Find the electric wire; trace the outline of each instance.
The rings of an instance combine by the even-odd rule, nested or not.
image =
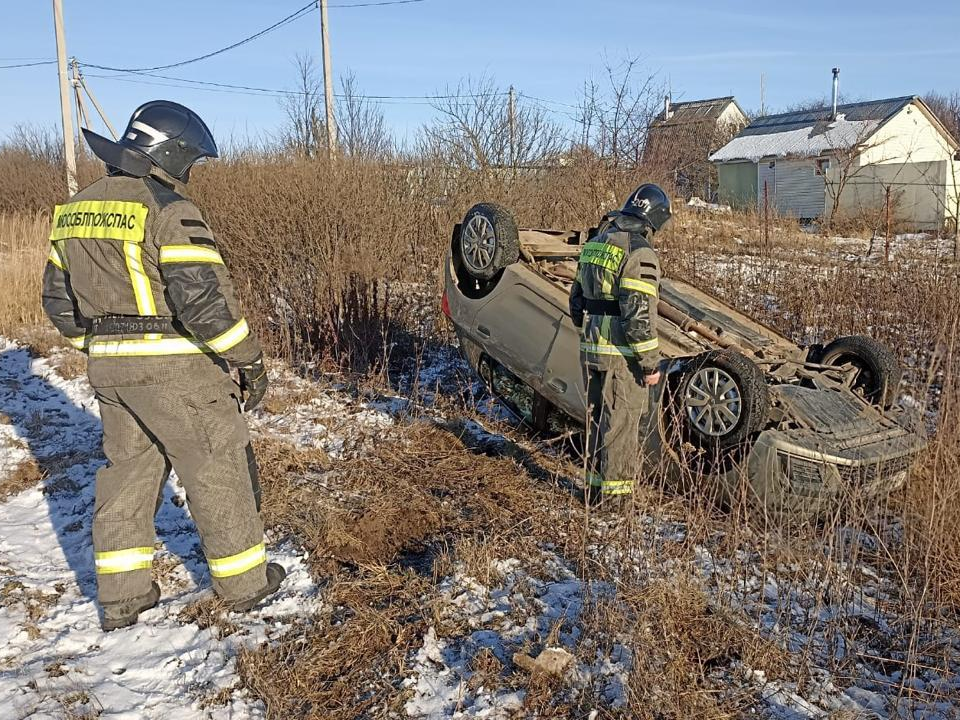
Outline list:
[[[396,5],[405,5],[425,2],[427,0],[382,0],[384,1],[372,2],[347,3],[329,4],[328,8],[344,9],[370,7],[376,7]]]
[[[200,90],[234,91],[238,94],[244,94],[256,96],[274,96],[278,97],[313,94],[308,91],[279,89],[192,79],[147,72],[137,72],[108,75],[97,73],[84,73],[85,76],[136,83],[175,87]],[[348,97],[360,100],[379,101],[420,100],[429,101],[489,97],[502,97],[508,95],[504,90],[482,93],[399,95],[349,94],[335,93],[335,96],[341,98]],[[154,78],[171,82],[161,83],[127,77],[132,74],[144,78]]]
[[[46,65],[57,64],[57,60],[45,60],[39,61],[4,65],[0,65],[0,69],[7,69],[26,68]]]
[[[126,68],[114,67],[90,63],[83,63],[89,67],[112,72],[145,72],[170,69],[195,63],[230,51],[259,38],[316,10],[317,2],[313,1],[304,6],[268,27],[227,46],[203,55],[173,63],[149,67],[137,68]]]
[[[283,98],[308,94],[303,91],[259,88],[249,90],[237,89],[231,86],[223,87],[200,87],[179,83],[156,80],[148,80],[118,75],[106,75],[95,73],[86,73],[85,77],[95,78],[137,84],[195,90],[260,97]],[[417,105],[432,106],[438,98],[434,96],[389,96],[345,95],[337,92],[335,96],[341,99],[351,98],[381,105]]]

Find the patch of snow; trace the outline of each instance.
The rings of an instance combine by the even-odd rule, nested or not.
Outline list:
[[[9,472],[18,458],[34,457],[53,470],[43,486],[24,491],[0,504],[0,633],[6,640],[0,651],[0,703],[5,718],[60,718],[66,713],[95,713],[104,718],[263,718],[263,704],[235,689],[226,706],[203,707],[202,699],[237,684],[235,660],[238,649],[268,641],[287,631],[293,623],[307,621],[319,608],[318,590],[307,570],[302,550],[290,544],[269,547],[270,558],[284,565],[289,575],[277,597],[256,611],[228,618],[239,630],[221,639],[215,627],[203,629],[179,616],[190,604],[209,596],[209,575],[181,489],[173,476],[165,488],[165,501],[157,518],[159,544],[157,557],[162,595],[159,606],[143,614],[139,625],[105,634],[99,627],[90,528],[95,472],[104,462],[99,448],[101,428],[92,391],[85,379],[63,380],[46,360],[31,358],[25,349],[0,339],[0,405],[13,422],[0,426],[0,472]]]
[[[620,708],[626,705],[627,679],[633,662],[630,648],[615,639],[605,645],[600,638],[584,638],[582,622],[585,604],[615,597],[613,587],[603,582],[584,583],[560,556],[545,550],[535,576],[526,570],[519,559],[496,561],[491,569],[502,575],[501,583],[493,588],[466,574],[462,567],[441,582],[442,602],[437,606],[440,617],[454,627],[467,627],[468,633],[442,638],[432,626],[425,635],[422,646],[411,658],[412,668],[403,685],[414,693],[405,706],[409,718],[507,717],[522,705],[525,690],[494,680],[493,687],[476,684],[474,660],[481,652],[490,652],[505,669],[513,666],[513,654],[523,647],[539,643],[556,628],[559,648],[574,654],[576,662],[567,675],[568,691],[574,693],[589,687],[608,708]]]
[[[687,203],[687,207],[697,211],[704,211],[719,214],[732,214],[732,208],[728,205],[707,202],[697,196],[693,196]]]

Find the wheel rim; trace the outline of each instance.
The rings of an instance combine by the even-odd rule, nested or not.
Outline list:
[[[462,230],[461,237],[461,254],[464,262],[472,273],[482,273],[488,270],[493,263],[497,240],[492,223],[486,218],[481,215],[475,215]]]
[[[741,418],[743,410],[741,391],[735,380],[726,372],[720,368],[708,367],[699,370],[687,383],[684,400],[687,417],[694,428],[703,434],[713,437],[720,437],[726,435],[736,427]]]

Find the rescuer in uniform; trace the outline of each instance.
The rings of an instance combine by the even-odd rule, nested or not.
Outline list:
[[[286,573],[280,565],[266,562],[256,463],[240,407],[248,411],[260,402],[268,385],[260,346],[241,313],[228,272],[211,232],[196,206],[182,195],[192,166],[199,160],[218,156],[217,147],[206,125],[192,110],[170,101],[152,101],[136,109],[119,143],[83,130],[92,151],[107,164],[107,174],[54,210],[49,259],[43,277],[43,308],[57,329],[76,347],[88,353],[88,375],[100,406],[106,464],[97,474],[92,543],[105,631],[134,624],[140,612],[157,605],[160,588],[151,578],[155,536],[154,517],[171,465],[184,485],[217,595],[234,611],[247,611],[278,589]],[[231,378],[230,368],[238,371],[239,384]]]
[[[651,183],[639,187],[628,199],[620,212],[607,215],[608,226],[599,236],[584,245],[579,260],[577,276],[570,293],[570,312],[574,323],[581,328],[580,354],[584,372],[588,413],[586,498],[588,503],[621,510],[631,493],[639,468],[639,426],[641,418],[649,409],[649,388],[660,382],[658,341],[656,323],[660,276],[659,262],[651,242],[654,234],[671,218],[670,201],[661,188]]]

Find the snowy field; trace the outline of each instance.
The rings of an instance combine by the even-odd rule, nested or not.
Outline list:
[[[684,521],[654,513],[640,516],[634,541],[625,547],[618,522],[593,521],[586,529],[585,558],[566,557],[558,544],[542,543],[535,558],[495,557],[482,575],[460,562],[434,579],[429,600],[431,616],[396,680],[403,715],[414,718],[523,718],[530,690],[514,678],[541,671],[557,677],[557,699],[590,698],[584,717],[632,717],[630,683],[656,683],[658,678],[641,679],[636,636],[597,624],[598,609],[609,607],[631,622],[642,623],[620,599],[638,578],[669,582],[674,572],[700,584],[709,603],[722,603],[732,623],[774,645],[785,657],[780,677],[770,677],[740,657],[721,658],[713,676],[717,682],[752,698],[749,716],[793,720],[801,718],[958,718],[960,635],[942,628],[938,637],[912,635],[906,619],[896,616],[897,592],[886,568],[858,559],[855,573],[841,564],[832,575],[809,575],[802,563],[771,573],[763,557],[722,550],[722,536],[691,544]],[[251,614],[227,617],[234,633],[203,619],[210,597],[208,572],[176,478],[170,478],[157,522],[157,574],[163,595],[158,607],[142,615],[139,625],[104,635],[98,627],[90,530],[94,473],[104,461],[99,451],[100,425],[91,390],[84,379],[63,380],[51,360],[34,358],[13,342],[0,339],[0,481],[11,478],[33,459],[44,475],[0,503],[0,697],[1,718],[266,718],[267,706],[240,683],[235,661],[241,648],[276,642],[325,611],[325,590],[302,547],[287,536],[268,550],[290,573],[279,596]],[[273,372],[275,380],[304,399],[275,412],[257,411],[251,421],[255,434],[326,451],[333,463],[365,452],[368,443],[391,434],[410,415],[412,398],[395,394],[363,396],[331,381],[318,386],[289,374]],[[466,427],[474,442],[492,452],[504,443],[501,408],[483,401]],[[418,402],[432,405],[432,394],[464,369],[452,353],[443,351],[419,372]],[[609,568],[606,580],[588,579],[578,569],[582,560]],[[680,546],[691,548],[673,564],[658,561]],[[924,649],[906,647],[908,637],[923,637]]]

